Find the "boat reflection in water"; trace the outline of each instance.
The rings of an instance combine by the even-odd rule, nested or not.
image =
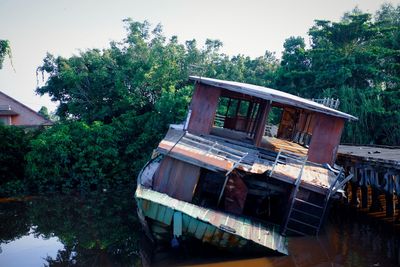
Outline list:
[[[188,250],[188,254],[185,259],[179,259],[171,253],[159,257],[154,265],[159,266],[175,265],[184,266],[221,266],[272,267],[337,267],[341,266],[370,267],[392,267],[400,265],[400,235],[394,233],[384,225],[374,223],[362,220],[353,214],[348,214],[343,211],[334,210],[330,215],[325,229],[318,238],[309,236],[303,237],[292,237],[288,245],[289,256],[280,256],[256,257],[252,258],[229,254],[224,255],[214,249],[210,248],[202,251],[198,249]]]

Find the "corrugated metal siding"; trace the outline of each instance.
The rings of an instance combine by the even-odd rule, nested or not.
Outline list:
[[[215,245],[225,247],[240,247],[246,245],[248,240],[255,244],[283,254],[288,254],[286,238],[280,235],[278,227],[271,224],[267,225],[250,220],[250,219],[205,208],[169,197],[168,195],[138,186],[135,195],[137,199],[139,208],[141,208],[146,216],[152,219],[171,225],[174,212],[182,212],[182,231],[204,241],[210,242]],[[229,231],[223,229],[232,229],[233,231]]]
[[[177,199],[190,202],[193,196],[194,190],[198,180],[200,172],[200,167],[178,160],[174,159],[170,157],[165,157],[162,161],[159,168],[156,172],[154,176],[154,180],[153,185],[154,190],[165,193]]]

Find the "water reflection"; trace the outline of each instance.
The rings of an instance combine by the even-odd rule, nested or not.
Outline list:
[[[6,244],[2,244],[0,248],[0,266],[14,267],[25,266],[42,266],[47,263],[46,257],[56,257],[58,250],[63,250],[63,244],[56,237],[50,238],[45,238],[42,236],[35,236],[35,234],[31,233]]]
[[[258,266],[269,267],[335,267],[344,266],[348,267],[353,266],[359,267],[363,266],[374,267],[391,267],[400,265],[400,240],[399,235],[388,229],[387,225],[370,221],[366,218],[362,218],[355,216],[351,211],[347,212],[342,209],[340,210],[333,210],[325,230],[319,238],[313,237],[292,237],[289,242],[289,256],[274,256],[250,258],[238,258],[238,255],[222,254],[214,249],[204,251],[196,248],[192,250],[188,249],[188,255],[182,259],[175,257],[169,257],[173,252],[166,253],[166,255],[156,260],[156,265],[160,266],[175,265],[198,266],[239,266],[254,267]]]
[[[141,265],[139,254],[139,240],[140,226],[137,220],[132,192],[126,191],[92,194],[85,197],[55,196],[44,198],[37,198],[26,201],[16,201],[0,203],[0,246],[4,247],[3,252],[0,256],[0,266],[9,266],[18,257],[29,257],[29,253],[22,251],[7,261],[5,246],[9,244],[18,244],[18,240],[24,236],[23,240],[31,243],[31,248],[37,246],[39,238],[33,239],[27,238],[33,236],[43,239],[51,240],[56,236],[62,245],[55,255],[48,254],[48,248],[44,246],[41,251],[35,253],[45,259],[45,266],[137,266]],[[44,266],[42,264],[29,266]]]
[[[70,196],[53,196],[45,198],[31,198],[20,201],[0,201],[0,266],[139,266],[147,263],[142,251],[151,251],[141,237],[141,228],[136,216],[136,209],[132,191],[120,190],[122,191],[93,194],[84,197]],[[157,266],[178,265],[211,266],[262,266],[266,267],[357,266],[389,267],[400,265],[400,241],[398,236],[387,230],[385,225],[369,222],[362,218],[354,217],[351,212],[345,214],[343,210],[333,212],[325,232],[320,238],[306,237],[291,238],[289,244],[290,256],[252,257],[221,252],[214,247],[209,247],[196,243],[189,244],[176,251],[165,249],[156,251],[153,264]]]

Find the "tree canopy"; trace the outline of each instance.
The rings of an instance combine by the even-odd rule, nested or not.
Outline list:
[[[283,44],[284,49],[281,59],[277,59],[274,53],[266,51],[264,55],[254,58],[242,55],[230,56],[220,52],[222,41],[207,39],[200,49],[195,39],[180,42],[175,35],[168,39],[164,36],[161,24],[152,27],[147,21],[139,22],[128,19],[124,21],[127,34],[121,42],[112,41],[107,49],[88,49],[68,58],[47,54],[37,72],[46,78],[35,91],[41,95],[46,94],[59,103],[55,114],[61,118],[56,125],[31,139],[24,159],[28,184],[35,190],[41,191],[49,189],[62,190],[76,187],[86,190],[109,187],[113,185],[133,182],[136,175],[167,130],[169,124],[183,121],[189,104],[193,87],[188,81],[189,74],[250,83],[274,88],[307,98],[333,97],[341,99],[340,110],[359,117],[359,121],[347,124],[341,140],[346,143],[400,145],[400,6],[382,5],[375,15],[364,13],[357,9],[347,13],[337,22],[317,20],[309,30],[309,40],[299,37],[289,37]]]
[[[11,61],[12,56],[11,53],[11,49],[10,44],[8,40],[1,40],[0,38],[0,69],[2,69],[4,60],[8,56]]]

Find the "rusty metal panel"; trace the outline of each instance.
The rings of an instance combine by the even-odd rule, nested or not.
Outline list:
[[[162,161],[159,168],[155,174],[153,184],[153,189],[159,192],[166,193],[170,196],[181,200],[190,202],[192,200],[193,194],[194,189],[197,183],[200,172],[200,167],[192,165],[188,163],[168,157],[165,157]]]
[[[236,172],[232,172],[227,183],[227,185],[225,189],[225,200],[224,202],[226,211],[229,212],[236,214],[242,214],[244,207],[247,195],[248,190],[246,185],[241,178]]]
[[[206,85],[201,84],[197,84],[193,95],[191,104],[190,108],[192,112],[191,111],[191,115],[188,127],[188,131],[192,133],[199,134],[209,134],[211,130],[216,111],[221,90],[219,88],[213,87]]]
[[[327,163],[333,165],[336,159],[336,155],[344,125],[344,119],[336,117],[330,116],[320,113],[316,113],[313,118],[315,121],[315,125],[313,130],[312,137],[308,153],[308,160],[312,162],[319,163]]]

